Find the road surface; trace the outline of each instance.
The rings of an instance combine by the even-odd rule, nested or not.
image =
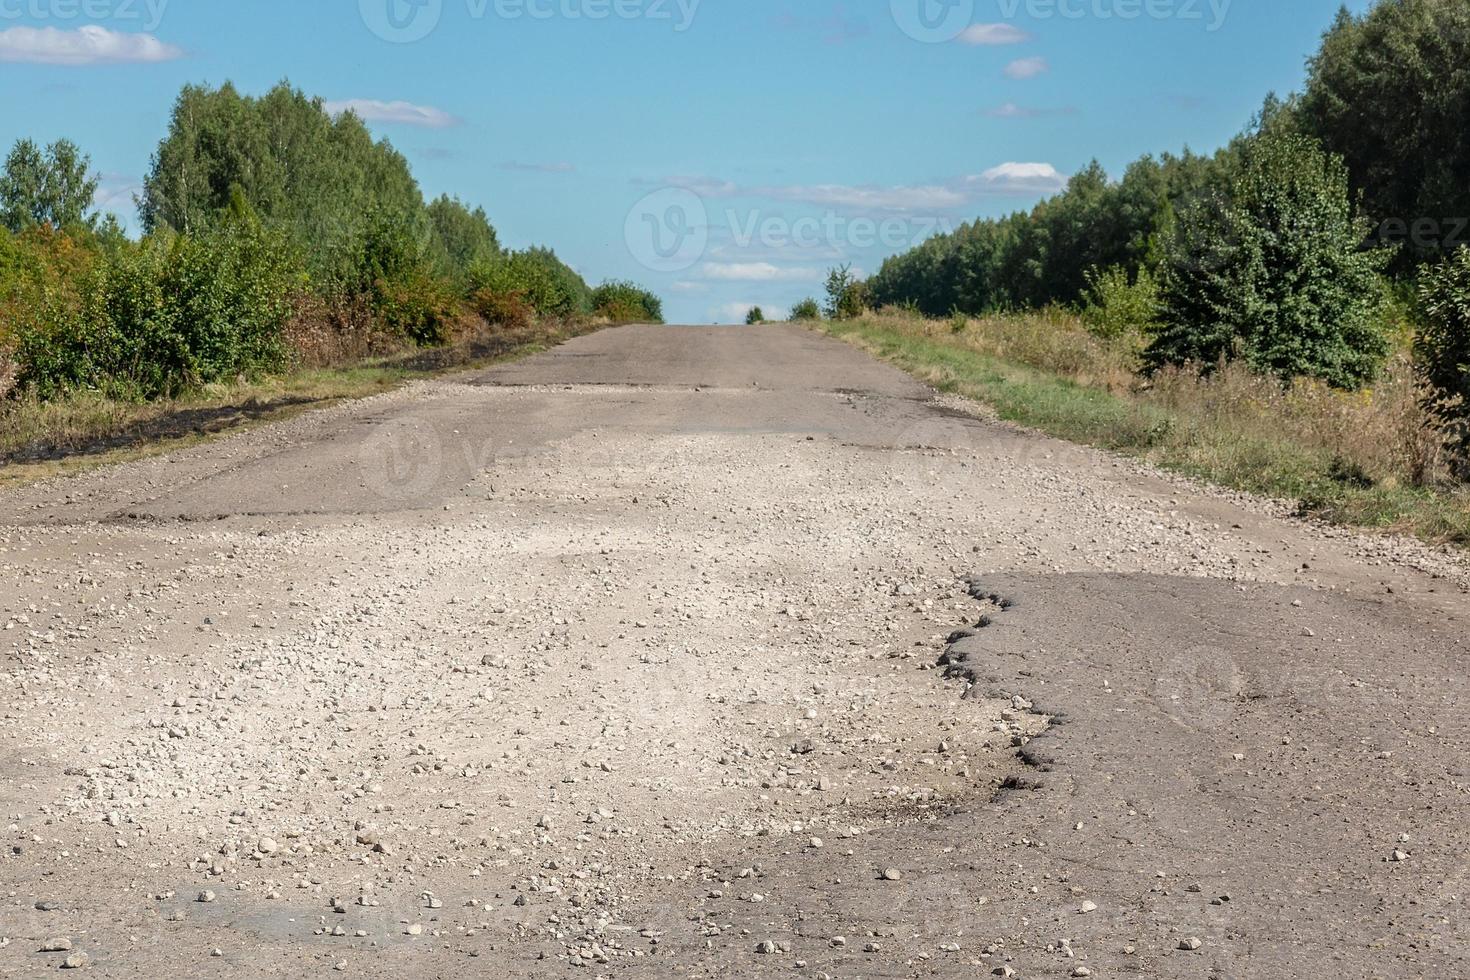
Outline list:
[[[101,977],[649,977],[1470,977],[1470,733],[1463,564],[1429,549],[1307,527],[1266,504],[1187,486],[1110,457],[1014,430],[833,340],[793,327],[609,329],[530,359],[333,408],[187,450],[0,495],[0,976],[45,976],[69,961]]]

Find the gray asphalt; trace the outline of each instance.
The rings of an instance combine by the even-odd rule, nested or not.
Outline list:
[[[934,402],[929,389],[844,344],[795,327],[703,328],[632,327],[592,334],[534,358],[451,379],[428,396],[309,419],[289,438],[258,437],[141,466],[127,481],[102,474],[4,495],[0,523],[324,521],[438,510],[501,459],[534,457],[581,431],[798,434],[870,449],[954,448],[1001,460],[1020,454],[1128,494],[1173,493],[1192,516],[1233,527],[1243,553],[1260,544],[1301,572],[1276,582],[1132,574],[981,574],[971,622],[994,622],[965,632],[945,654],[957,696],[1022,698],[1053,722],[1046,734],[1019,749],[1020,775],[1004,791],[938,807],[894,808],[893,827],[844,842],[858,857],[843,867],[902,867],[906,878],[898,889],[830,868],[818,872],[784,843],[757,839],[741,854],[711,856],[718,870],[761,867],[770,899],[760,904],[709,901],[707,881],[671,881],[650,904],[672,927],[658,967],[619,966],[617,976],[666,976],[671,959],[686,976],[968,976],[1005,963],[1022,977],[1072,975],[1068,945],[1086,946],[1091,976],[1258,978],[1297,977],[1470,977],[1470,737],[1466,602],[1458,590],[1410,569],[1368,565],[1302,527],[1126,469],[1104,469],[1097,455],[957,413]],[[864,944],[938,942],[959,932],[999,947],[962,971],[915,956],[902,969],[871,964]],[[802,967],[749,955],[757,937],[788,942]],[[495,413],[477,391],[524,388],[514,418]],[[720,932],[693,939],[687,920],[718,917]],[[992,593],[1016,602],[1004,611],[985,598]]]

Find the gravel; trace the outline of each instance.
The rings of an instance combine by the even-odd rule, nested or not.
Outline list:
[[[966,972],[1014,976],[1008,952],[1056,947],[1057,975],[1089,976],[1055,942],[1065,920],[1103,939],[1111,912],[1025,870],[1048,841],[1019,837],[992,865],[975,867],[968,897],[931,893],[929,862],[953,862],[936,846],[917,856],[895,841],[957,808],[980,809],[1028,771],[1016,753],[1051,726],[1043,691],[976,691],[932,668],[950,635],[987,611],[970,592],[972,573],[1147,575],[1327,588],[1449,566],[1279,520],[1270,509],[1193,491],[1101,457],[1053,458],[1051,445],[935,448],[931,425],[966,427],[895,379],[863,395],[871,369],[834,354],[833,380],[853,371],[852,391],[620,385],[428,383],[176,454],[9,494],[0,507],[0,736],[6,746],[4,869],[16,907],[0,909],[0,932],[48,947],[46,920],[129,973],[204,973],[215,953],[288,975],[323,969],[402,977],[492,968],[497,975],[536,975],[541,957],[591,977],[651,965],[671,946],[797,957],[835,976],[911,972],[901,964],[950,958]],[[385,419],[413,419],[477,461],[452,488],[380,507],[309,508],[344,483],[312,476],[315,459],[347,460]],[[811,882],[855,890],[848,923],[787,941],[795,917],[774,907]],[[230,506],[212,481],[235,480],[304,495],[284,513]],[[1050,938],[983,936],[990,898],[1023,905]],[[931,936],[886,927],[883,912],[940,905]],[[201,501],[236,512],[223,521],[164,519]],[[687,913],[662,899],[685,885],[702,897]],[[346,465],[356,495],[381,477]],[[1062,829],[1093,833],[1092,813],[1070,815]],[[1160,934],[1139,945],[1156,957],[1176,941]],[[414,947],[415,961],[383,958],[399,942]],[[147,520],[107,519],[124,501]],[[808,870],[762,870],[787,854]],[[493,422],[493,446],[469,438]]]

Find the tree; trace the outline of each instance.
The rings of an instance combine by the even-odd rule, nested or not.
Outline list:
[[[827,299],[826,312],[830,319],[841,320],[856,318],[869,310],[872,304],[872,294],[866,283],[853,275],[850,264],[830,270],[826,286]]]
[[[282,82],[261,98],[244,96],[228,83],[217,89],[186,85],[175,103],[169,129],[154,155],[140,203],[140,213],[147,232],[166,228],[191,234],[219,223],[227,213],[237,189],[266,227],[284,232],[306,257],[313,273],[334,277],[348,275],[353,252],[370,222],[384,219],[406,225],[426,242],[431,234],[422,195],[405,159],[387,140],[375,141],[363,121],[351,111],[332,116],[321,102]]]
[[[747,314],[745,321],[746,325],[758,325],[765,322],[765,316],[763,311],[759,305],[751,308]]]
[[[498,257],[502,251],[496,232],[483,209],[478,207],[472,211],[457,198],[444,195],[428,204],[427,211],[432,237],[431,249],[435,263],[442,275],[457,280],[462,279],[475,263]]]
[[[1180,210],[1208,195],[1228,188],[1242,142],[1238,141],[1210,158],[1186,151],[1179,155],[1145,156],[1128,167],[1121,180],[1113,182],[1095,161],[1073,177],[1064,192],[1041,202],[1029,211],[965,224],[949,234],[936,236],[907,253],[889,258],[869,282],[873,304],[910,306],[931,317],[947,316],[954,311],[974,315],[1014,308],[1083,301],[1090,268],[1122,267],[1131,275],[1159,263],[1159,244]]]
[[[1387,354],[1388,343],[1375,324],[1383,304],[1379,273],[1385,256],[1363,249],[1369,226],[1354,215],[1344,163],[1310,138],[1293,134],[1266,134],[1245,146],[1241,170],[1228,197],[1216,194],[1181,213],[1168,242],[1162,293],[1162,325],[1145,354],[1149,367],[1196,362],[1207,370],[1221,360],[1242,357],[1258,370],[1284,378],[1312,376],[1344,388],[1359,387],[1373,377]]]
[[[1399,263],[1403,270],[1426,258],[1437,258],[1470,241],[1470,233],[1458,223],[1470,214],[1470,129],[1465,122],[1470,93],[1470,5],[1460,0],[1385,0],[1358,17],[1343,9],[1325,36],[1319,52],[1311,61],[1307,86],[1295,110],[1301,127],[1347,161],[1354,193],[1362,192],[1364,209],[1385,238],[1407,244]]]
[[[43,153],[32,140],[18,141],[6,159],[4,170],[0,175],[0,223],[14,233],[35,225],[49,225],[58,229],[93,226],[96,219],[91,213],[99,181],[91,171],[91,162],[73,142],[63,139],[48,146]]]

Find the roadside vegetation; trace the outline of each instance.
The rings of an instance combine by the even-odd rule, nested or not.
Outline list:
[[[1310,64],[1305,91],[1285,100],[1269,97],[1252,126],[1217,153],[1144,156],[1114,181],[1096,162],[1073,177],[1064,191],[1027,212],[973,222],[889,260],[866,282],[836,268],[826,284],[828,328],[947,388],[990,402],[1002,416],[1067,438],[1139,455],[1164,466],[1224,484],[1301,501],[1304,512],[1352,524],[1412,531],[1430,539],[1470,543],[1470,219],[1470,181],[1470,148],[1462,111],[1470,96],[1470,6],[1455,0],[1382,0],[1361,16],[1341,12]]]
[[[319,101],[283,83],[260,98],[244,97],[231,86],[184,88],[137,202],[144,234],[131,239],[115,217],[92,210],[97,183],[86,154],[68,140],[43,148],[23,139],[11,149],[0,172],[0,461],[67,451],[116,440],[177,408],[289,395],[310,398],[313,383],[326,398],[417,371],[472,361],[612,322],[662,321],[660,299],[632,283],[609,282],[593,288],[549,248],[506,251],[484,210],[447,195],[426,202],[405,158],[387,140],[376,140],[355,114],[330,115]]]

